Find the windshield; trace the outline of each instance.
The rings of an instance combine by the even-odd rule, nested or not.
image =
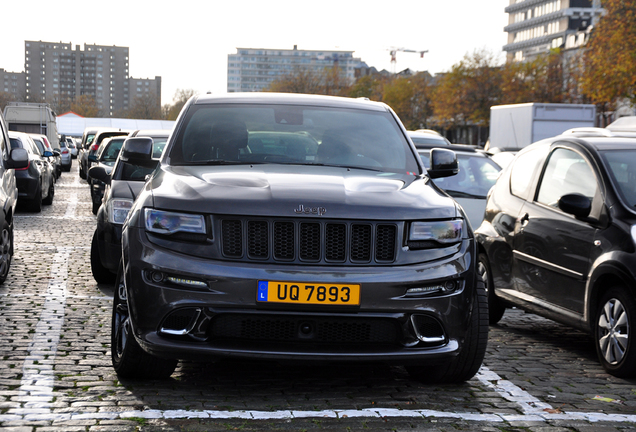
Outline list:
[[[123,137],[122,139],[112,139],[104,146],[100,148],[100,152],[97,156],[97,160],[105,162],[115,162],[119,154],[124,141]]]
[[[632,150],[623,150],[605,151],[601,152],[602,157],[607,167],[613,182],[618,193],[627,205],[632,209],[636,208],[636,149]]]
[[[265,163],[339,166],[398,173],[419,172],[416,160],[396,121],[389,113],[360,110],[300,106],[244,105],[204,105],[192,107],[170,150],[170,163],[177,165],[228,164],[244,164]]]
[[[435,184],[446,191],[450,195],[456,198],[466,197],[477,198],[486,198],[487,194],[491,187],[495,184],[501,170],[499,166],[488,158],[482,156],[462,154],[458,152],[457,157],[459,169],[458,174],[448,177],[434,179]],[[419,151],[423,163],[428,169],[430,164],[429,155],[430,151]]]

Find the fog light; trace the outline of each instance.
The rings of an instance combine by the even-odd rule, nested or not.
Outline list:
[[[153,282],[158,283],[163,281],[164,277],[162,273],[160,272],[152,272],[151,274],[151,278]]]

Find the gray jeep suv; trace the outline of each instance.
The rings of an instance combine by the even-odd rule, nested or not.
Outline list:
[[[476,244],[462,209],[429,179],[457,173],[457,159],[451,150],[433,149],[430,169],[427,174],[399,119],[387,105],[363,100],[319,96],[264,94],[192,97],[183,109],[158,166],[135,201],[122,230],[122,260],[114,301],[112,327],[112,358],[115,371],[122,377],[165,377],[174,371],[178,360],[223,357],[307,361],[374,361],[405,365],[411,376],[424,381],[457,382],[471,378],[481,365],[487,344],[488,314],[484,285],[476,270]],[[152,161],[152,139],[130,138],[129,161]]]

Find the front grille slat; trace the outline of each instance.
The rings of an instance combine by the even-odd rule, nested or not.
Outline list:
[[[222,256],[228,259],[253,261],[288,262],[323,264],[340,263],[354,265],[359,265],[372,263],[389,264],[396,260],[398,251],[398,225],[384,222],[371,222],[307,220],[283,220],[277,219],[237,217],[226,218],[220,217]]]

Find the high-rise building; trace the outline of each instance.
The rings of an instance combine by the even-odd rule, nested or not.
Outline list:
[[[341,77],[349,84],[354,82],[356,69],[366,65],[358,58],[353,58],[353,51],[313,50],[299,50],[295,45],[293,49],[271,49],[249,48],[237,48],[237,54],[228,54],[228,63],[227,92],[243,92],[262,91],[278,78],[291,73],[298,68],[318,73],[322,73],[325,69],[337,66]]]
[[[9,72],[4,70],[0,68],[0,91],[12,95],[15,100],[24,100],[26,93],[26,77],[24,72]]]
[[[575,50],[586,42],[591,28],[598,20],[603,11],[600,5],[600,0],[510,0],[510,5],[505,8],[505,12],[509,14],[509,23],[503,30],[508,33],[508,43],[502,48],[507,54],[508,61],[521,61],[530,60],[540,54],[547,53],[552,49],[559,48],[570,50]]]
[[[100,116],[109,117],[129,108],[136,94],[131,94],[131,87],[137,89],[139,81],[153,92],[159,106],[161,98],[161,78],[147,79],[135,79],[129,77],[129,48],[125,47],[84,44],[83,51],[77,44],[74,50],[71,43],[60,43],[36,41],[25,41],[26,100],[54,102],[67,99],[72,100],[82,95],[89,95],[93,97],[100,112]]]

